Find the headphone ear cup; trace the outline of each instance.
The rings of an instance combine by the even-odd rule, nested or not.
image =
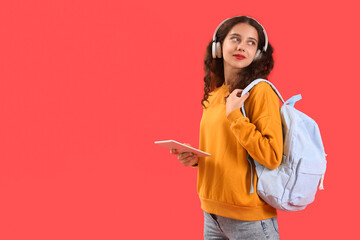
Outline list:
[[[216,59],[216,42],[213,42],[212,45],[212,58],[215,59]]]
[[[221,43],[220,42],[216,42],[216,56],[219,58],[223,57],[222,56],[221,47]]]
[[[259,59],[261,54],[261,50],[259,49],[258,49],[255,55],[254,60],[255,60]]]

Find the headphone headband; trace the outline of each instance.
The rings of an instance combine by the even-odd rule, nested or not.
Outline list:
[[[213,45],[216,45],[217,41],[216,40],[216,35],[219,28],[227,21],[234,18],[239,17],[246,17],[246,18],[254,20],[256,23],[260,25],[263,31],[265,39],[265,43],[263,48],[262,51],[266,52],[266,51],[268,47],[268,39],[267,34],[264,27],[255,19],[251,17],[247,16],[235,16],[237,17],[228,18],[222,21],[217,27],[213,35]],[[213,48],[213,58],[216,58],[216,56],[214,56],[215,51]]]

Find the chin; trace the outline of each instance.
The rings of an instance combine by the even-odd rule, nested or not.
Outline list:
[[[251,64],[242,64],[240,65],[239,63],[237,66],[236,64],[236,68],[240,69],[240,70],[249,66]]]

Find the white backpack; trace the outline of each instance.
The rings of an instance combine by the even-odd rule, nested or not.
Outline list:
[[[326,161],[324,149],[318,126],[315,121],[303,113],[294,108],[294,104],[301,99],[301,95],[294,96],[285,102],[273,84],[266,80],[262,79],[256,79],[243,90],[242,95],[246,93],[257,84],[264,81],[268,83],[277,94],[283,103],[280,110],[283,129],[284,141],[284,151],[281,165],[276,170],[271,170],[267,168],[255,161],[256,171],[258,177],[257,190],[258,195],[266,202],[275,208],[286,211],[296,211],[304,209],[307,205],[314,201],[318,186],[322,191],[323,187],[323,180],[326,168]],[[246,117],[244,106],[242,106],[242,112]],[[248,153],[248,159],[251,166],[251,158]],[[251,194],[253,191],[253,183],[251,183]]]

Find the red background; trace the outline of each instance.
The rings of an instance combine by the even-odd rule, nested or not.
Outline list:
[[[13,0],[0,2],[0,239],[202,239],[203,217],[196,191],[196,169],[184,167],[164,149],[154,144],[155,140],[175,139],[197,147],[203,86],[203,59],[205,48],[217,26],[223,19],[237,15],[247,15],[257,18],[265,27],[275,51],[275,68],[270,78],[286,99],[300,92],[304,99],[295,105],[318,122],[328,157],[328,168],[325,180],[325,190],[318,193],[316,201],[303,211],[291,213],[279,212],[280,235],[282,239],[351,239],[358,234],[356,219],[360,212],[356,198],[359,163],[358,147],[359,119],[356,108],[358,99],[359,17],[355,1],[233,1],[172,1],[158,0],[141,2],[97,0]]]

